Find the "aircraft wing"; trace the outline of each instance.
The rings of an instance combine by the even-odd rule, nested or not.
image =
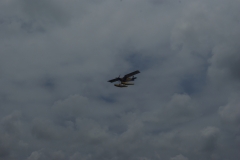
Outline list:
[[[114,78],[116,79],[112,79],[107,82],[112,82],[110,83],[118,81],[120,79],[118,78]]]
[[[125,75],[124,78],[130,77],[136,74],[140,73],[141,72],[137,70],[133,72]]]

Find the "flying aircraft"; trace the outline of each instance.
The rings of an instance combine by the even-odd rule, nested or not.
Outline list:
[[[118,81],[122,82],[118,84],[114,84],[114,86],[119,87],[128,87],[128,85],[134,85],[134,83],[129,82],[131,81],[133,81],[138,78],[133,76],[141,72],[137,70],[135,71],[130,73],[125,75],[125,76],[121,78],[120,76],[110,80],[107,82],[112,82],[110,83]]]

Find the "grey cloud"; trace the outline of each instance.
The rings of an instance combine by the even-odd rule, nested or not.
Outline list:
[[[59,134],[61,134],[52,122],[48,120],[42,119],[35,119],[33,123],[32,129],[31,133],[32,131],[33,136],[37,137],[36,138],[49,141],[58,139],[62,136]]]
[[[225,123],[238,124],[240,122],[239,115],[240,113],[238,109],[239,105],[239,101],[237,100],[231,100],[233,101],[229,101],[231,102],[225,106],[220,107],[219,112],[220,115],[223,121],[227,122]]]
[[[215,149],[216,149],[218,137],[219,137],[219,129],[215,127],[209,127],[205,128],[203,131],[202,129],[202,134],[205,140],[205,142],[203,143],[205,143],[202,149],[203,151],[207,152],[211,152]]]
[[[222,1],[184,1],[147,0],[137,1],[115,1],[109,0],[95,1],[55,0],[47,1],[13,0],[9,1],[3,0],[0,4],[0,44],[1,48],[0,71],[0,116],[0,159],[71,159],[102,160],[106,159],[115,160],[125,159],[134,160],[156,160],[160,159],[183,160],[214,159],[218,160],[227,159],[232,160],[239,159],[239,114],[238,110],[239,102],[239,56],[238,52],[239,30],[239,0]],[[137,69],[141,71],[134,86],[123,89],[116,88],[107,80]]]
[[[0,18],[1,22],[1,28],[3,28],[5,32],[5,34],[3,31],[2,35],[4,35],[8,37],[9,38],[11,34],[12,36],[13,37],[27,33],[43,33],[47,31],[56,25],[65,26],[70,22],[71,18],[71,17],[68,13],[63,7],[63,5],[61,1],[32,1],[26,0],[20,1],[12,0],[14,1],[5,2],[1,2],[4,4],[1,8],[3,14]],[[9,10],[5,10],[8,8],[12,11],[10,13]]]
[[[10,114],[5,116],[6,117],[1,118],[0,127],[1,125],[0,134],[1,135],[0,142],[0,159],[4,159],[9,157],[10,155],[11,157],[12,149],[16,147],[14,146],[19,146],[21,141],[21,135],[25,133],[24,128],[23,118],[21,112],[17,111],[14,111],[14,112]]]
[[[54,160],[64,160],[65,158],[65,156],[63,152],[61,151],[57,151],[53,153],[51,158]]]
[[[223,79],[227,79],[224,77],[228,77],[229,80],[232,80],[238,83],[239,83],[239,71],[238,73],[239,67],[239,63],[238,63],[240,58],[238,53],[240,49],[239,48],[235,43],[236,42],[232,42],[234,43],[227,46],[223,45],[214,47],[214,54],[212,58],[211,57],[211,62],[212,66],[209,69],[209,71],[211,78],[215,78],[212,76],[215,76],[219,78],[222,78],[220,77],[221,75]]]
[[[63,152],[61,151],[56,151],[52,153],[49,153],[47,152],[43,149],[40,150],[32,152],[30,156],[26,159],[29,160],[41,160],[45,159],[60,160],[64,160],[65,158],[65,156]]]
[[[2,126],[3,126],[5,131],[8,133],[15,134],[13,133],[21,132],[21,120],[20,122],[21,116],[21,112],[16,111],[11,114],[4,117],[1,122],[2,122]]]
[[[174,157],[169,160],[188,160],[188,158],[187,158],[182,155],[178,155]]]
[[[38,160],[43,159],[40,157],[43,157],[41,152],[35,151],[31,153],[31,155],[26,159],[29,160]]]

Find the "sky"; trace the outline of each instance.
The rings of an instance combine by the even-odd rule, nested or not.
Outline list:
[[[234,0],[95,0],[0,0],[0,148],[0,160],[14,160],[18,159],[35,160],[176,160],[235,160],[240,159],[240,59],[240,0]],[[136,70],[140,71],[134,85],[126,88],[117,88],[107,80],[121,76]]]

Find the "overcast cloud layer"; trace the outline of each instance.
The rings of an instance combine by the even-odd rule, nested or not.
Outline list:
[[[18,159],[35,160],[175,160],[235,160],[240,159],[240,32],[240,0],[104,0],[0,0],[0,156],[0,160],[14,160]],[[135,85],[127,88],[117,88],[106,81],[110,79],[133,71],[141,70]]]

